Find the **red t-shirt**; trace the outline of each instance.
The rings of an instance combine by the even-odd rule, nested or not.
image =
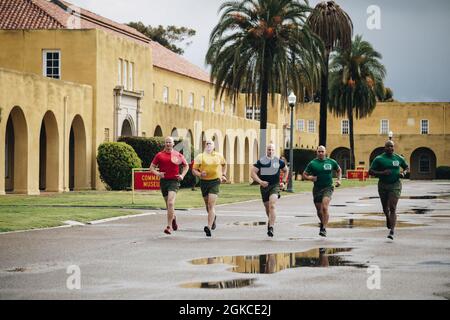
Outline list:
[[[174,150],[170,153],[163,151],[159,152],[155,157],[152,162],[153,165],[159,167],[159,172],[164,172],[165,174],[164,179],[171,180],[176,180],[176,177],[179,173],[179,165],[188,165],[183,155]]]

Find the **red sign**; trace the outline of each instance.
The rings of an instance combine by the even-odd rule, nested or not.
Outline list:
[[[369,177],[368,171],[360,170],[347,170],[347,179],[357,179],[362,181],[368,179]]]
[[[134,172],[134,190],[159,190],[160,188],[160,178],[157,176],[149,172]]]

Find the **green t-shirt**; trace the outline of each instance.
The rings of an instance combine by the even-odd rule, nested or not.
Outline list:
[[[380,182],[387,183],[391,184],[397,182],[400,178],[400,166],[405,170],[408,166],[404,158],[399,155],[394,153],[390,156],[384,153],[375,158],[372,163],[370,169],[377,171],[383,171],[387,169],[391,171],[390,175],[385,175],[379,176]]]
[[[338,164],[335,160],[328,158],[321,160],[317,158],[309,163],[304,171],[309,175],[317,176],[317,180],[314,184],[314,187],[322,189],[322,188],[329,187],[333,185],[332,170],[337,170],[340,168]]]

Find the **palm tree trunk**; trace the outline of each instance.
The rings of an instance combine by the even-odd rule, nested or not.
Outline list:
[[[321,77],[321,89],[320,112],[319,135],[319,145],[326,146],[327,138],[327,120],[328,88],[328,79],[329,71],[328,73],[329,63],[329,51],[325,49],[324,57],[325,61],[324,62],[325,65]]]
[[[350,169],[353,170],[355,169],[355,162],[354,143],[354,133],[353,128],[354,130],[353,124],[354,126],[353,115],[353,106],[352,106],[348,108],[349,128],[350,151]]]
[[[266,154],[266,149],[267,141],[266,143],[267,135],[267,117],[268,95],[268,80],[267,73],[263,71],[263,75],[261,89],[261,94],[260,117],[260,146],[259,148],[260,158]]]

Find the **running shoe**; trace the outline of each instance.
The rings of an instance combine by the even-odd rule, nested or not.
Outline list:
[[[208,226],[205,226],[204,228],[204,232],[205,232],[207,237],[211,237],[211,231]]]
[[[274,233],[272,232],[274,231],[272,226],[268,227],[268,231],[267,234],[269,237],[273,237]]]
[[[178,226],[176,221],[176,217],[175,215],[172,221],[172,228],[175,232],[176,231],[178,230]]]
[[[164,234],[165,233],[169,235],[171,234],[170,227],[171,226],[167,226],[164,230]]]
[[[319,236],[326,237],[327,235],[326,229],[325,228],[321,228],[319,234]]]
[[[394,238],[394,232],[392,229],[389,233],[389,235],[387,237],[388,239],[393,240]]]

